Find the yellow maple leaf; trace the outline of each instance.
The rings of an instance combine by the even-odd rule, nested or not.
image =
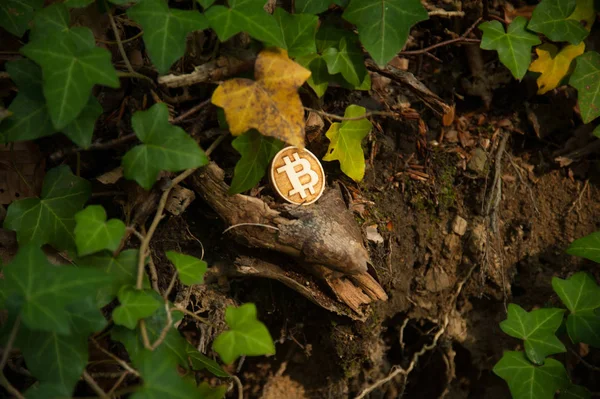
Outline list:
[[[557,47],[551,44],[544,44],[535,48],[538,58],[531,63],[529,70],[533,72],[538,72],[542,74],[537,78],[538,89],[538,94],[543,94],[558,87],[561,81],[569,72],[570,67],[573,60],[584,52],[585,46],[584,41],[577,45],[569,45],[558,51]]]
[[[212,103],[224,109],[226,119],[232,135],[237,136],[242,134],[252,128],[256,129],[265,136],[274,137],[297,147],[304,148],[304,110],[297,90],[311,75],[310,71],[289,59],[287,51],[277,48],[268,48],[260,51],[255,64],[255,82],[249,79],[237,78],[226,81],[219,85],[212,95]]]

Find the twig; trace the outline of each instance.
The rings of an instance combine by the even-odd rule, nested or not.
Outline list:
[[[135,40],[143,36],[144,32],[143,30],[139,30],[141,31],[134,36],[130,38],[123,40],[121,40],[121,43],[124,44]],[[95,40],[100,43],[110,45],[114,45],[119,43],[116,41],[108,41],[96,38]]]
[[[575,207],[577,205],[581,203],[581,200],[588,187],[589,181],[589,179],[588,178],[585,182],[584,186],[580,192],[576,200],[574,201],[573,202],[567,211],[566,214],[569,214]]]
[[[404,320],[402,325],[401,326],[399,334],[399,342],[402,350],[403,352],[405,347],[404,338],[404,331],[410,319],[409,317],[406,317]]]
[[[178,273],[179,272],[175,271],[167,288],[163,295],[163,297],[167,302],[169,296],[171,292],[174,287],[178,274]]]
[[[119,378],[112,387],[107,394],[110,396],[111,394],[112,396],[115,391],[123,382],[130,372],[126,371],[124,372],[123,372]]]
[[[124,369],[130,373],[136,375],[134,376],[140,377],[139,373],[128,364],[128,363],[121,359],[116,356],[104,348],[93,338],[91,338],[92,343],[103,353],[108,356],[116,362]]]
[[[148,256],[148,266],[150,274],[151,280],[151,285],[154,291],[155,291],[160,294],[160,292],[158,284],[158,276],[157,269],[153,260],[152,256]]]
[[[92,390],[97,394],[99,398],[104,399],[109,399],[109,397],[96,382],[93,378],[87,371],[88,370],[84,370],[82,374],[83,378]]]
[[[165,306],[167,317],[167,322],[161,331],[159,335],[159,337],[148,349],[154,351],[165,339],[169,330],[173,327],[173,321],[171,313],[169,308],[169,304],[168,301],[165,301]]]
[[[3,386],[14,398],[21,399],[25,399],[25,398],[8,380],[5,376],[2,369],[1,371],[0,369],[0,386]]]
[[[48,157],[53,161],[57,161],[68,155],[73,153],[77,153],[82,151],[101,150],[108,149],[116,146],[133,140],[137,138],[136,134],[130,134],[126,135],[104,142],[99,142],[91,144],[89,147],[85,148],[77,147],[73,147],[69,149],[63,150],[59,150],[52,154]]]
[[[438,16],[447,18],[456,17],[464,17],[466,12],[462,11],[448,11],[441,9],[437,9],[435,10],[429,11],[428,14],[430,16]]]
[[[229,133],[230,132],[226,131],[218,137],[209,147],[205,152],[206,156],[210,156],[212,153],[220,144],[229,134]]]
[[[585,366],[591,370],[596,372],[600,372],[600,367],[596,366],[595,366],[584,360],[582,356],[573,349],[574,348],[568,347],[569,351],[578,358],[579,361]]]
[[[147,80],[154,83],[152,79],[135,71],[132,66],[128,58],[122,43],[118,30],[108,3],[105,0],[105,7],[109,10],[108,15],[111,25],[116,41],[119,51],[126,66],[128,70],[131,75],[131,77],[135,77]]]
[[[304,107],[305,111],[314,112],[318,114],[335,120],[346,121],[353,121],[365,119],[375,115],[384,116],[397,117],[398,114],[396,113],[384,111],[368,111],[364,114],[360,116],[356,117],[347,118],[332,114],[319,110],[311,108]]]
[[[204,318],[185,308],[176,305],[176,306],[170,309],[171,312],[179,311],[193,318],[202,323],[212,327],[216,329],[216,325],[212,323],[207,319]]]
[[[207,99],[193,107],[176,118],[172,121],[173,124],[177,124],[183,121],[190,116],[196,113],[207,105],[211,103],[211,99]]]
[[[430,52],[432,50],[441,47],[456,43],[478,43],[481,41],[478,39],[466,38],[475,28],[481,20],[480,16],[460,37],[441,42],[419,50],[404,51],[400,52],[400,55],[417,55]]]
[[[232,374],[232,378],[235,382],[237,386],[238,394],[238,399],[242,399],[244,398],[243,391],[243,386],[240,379],[237,376],[233,375]]]
[[[268,228],[279,231],[280,229],[276,227],[264,224],[256,223],[241,223],[230,226],[221,233],[224,234],[234,228],[242,226],[254,226]]]
[[[7,342],[4,349],[0,363],[0,371],[3,371],[9,357],[11,351],[19,329],[21,319],[19,314],[15,320],[12,328]]]

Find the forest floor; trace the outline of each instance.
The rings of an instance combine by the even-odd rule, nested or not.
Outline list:
[[[567,86],[537,97],[535,78],[528,75],[521,83],[510,80],[493,53],[482,52],[476,45],[449,45],[432,50],[433,57],[422,55],[400,57],[395,61],[454,109],[454,118],[437,114],[400,82],[372,73],[373,89],[367,93],[331,87],[320,101],[306,90],[300,92],[305,104],[340,116],[348,104],[357,104],[373,110],[394,112],[401,117],[372,116],[374,127],[364,144],[367,167],[364,181],[357,184],[340,172],[338,163],[323,163],[329,187],[340,184],[346,203],[360,227],[373,264],[371,272],[388,295],[387,301],[372,302],[361,321],[327,311],[278,281],[261,278],[219,278],[189,292],[182,286],[174,289],[174,297],[185,297],[189,306],[213,323],[221,323],[226,304],[253,302],[276,342],[276,356],[247,358],[231,367],[242,381],[245,398],[285,399],[355,397],[378,381],[382,383],[371,392],[369,398],[463,398],[509,398],[506,383],[490,371],[505,350],[516,349],[521,342],[504,335],[497,324],[506,318],[507,303],[518,303],[527,310],[558,302],[550,284],[552,276],[565,277],[580,269],[600,276],[592,263],[564,254],[571,241],[600,229],[600,201],[597,154],[586,152],[592,140],[589,126],[582,125],[575,108],[576,92]],[[228,227],[202,198],[196,198],[180,216],[167,215],[156,232],[151,246],[162,285],[168,285],[172,268],[162,253],[171,249],[202,257],[212,266],[232,263],[241,255],[259,256],[265,251],[247,248],[222,233]],[[83,176],[96,177],[116,167],[127,143],[80,153],[60,153],[69,143],[52,136],[33,143],[48,164],[78,164]],[[148,91],[143,83],[118,90],[102,89],[101,97],[109,125],[96,135],[114,137],[114,128],[129,130],[113,120],[141,106]],[[410,49],[423,48],[441,41],[447,30],[459,35],[476,22],[475,14],[453,19],[440,18],[422,23],[413,35]],[[218,126],[217,108],[209,104],[179,124],[206,145],[215,138],[204,133]],[[120,183],[108,187],[95,183],[96,200],[111,210],[137,207],[134,192]],[[333,121],[316,113],[307,127],[307,147],[321,160],[328,146],[324,127]],[[563,355],[574,382],[600,392],[600,384],[571,351]],[[237,155],[226,138],[210,156],[231,177]],[[190,341],[211,340],[210,327],[186,320],[179,328]],[[179,114],[207,98],[209,85],[189,88],[194,101],[171,103]],[[433,342],[433,348],[420,356],[407,378],[402,372],[389,381],[380,381],[399,367],[410,368],[414,354]],[[575,354],[585,354],[588,362],[598,364],[600,354],[570,343]],[[266,179],[250,195],[263,197],[274,196]],[[296,273],[293,262],[278,256],[273,262]]]

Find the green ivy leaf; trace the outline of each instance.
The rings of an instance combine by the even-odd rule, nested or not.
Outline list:
[[[95,96],[91,95],[86,105],[76,119],[63,128],[63,133],[77,145],[82,148],[88,148],[92,143],[92,138],[94,131],[96,121],[103,111],[101,106]]]
[[[161,302],[151,295],[149,291],[142,290],[138,290],[124,286],[119,292],[118,297],[121,304],[116,308],[115,308],[112,314],[115,324],[122,325],[130,329],[134,329],[140,319],[146,318],[150,316],[161,306]]]
[[[205,399],[220,399],[224,398],[227,391],[227,385],[221,385],[213,388],[204,380],[198,387],[199,392],[198,397]]]
[[[592,277],[588,274],[584,272],[579,272],[565,280],[555,277],[552,280],[552,287],[570,312],[567,319],[567,330],[570,337],[574,343],[583,342],[600,349],[600,316],[595,313],[595,310],[600,307],[600,289]]]
[[[232,146],[241,154],[241,158],[237,163],[234,172],[234,176],[229,190],[229,194],[237,194],[253,188],[263,177],[269,164],[275,155],[283,148],[284,144],[280,141],[274,138],[264,136],[257,131],[253,129],[232,140]]]
[[[572,243],[566,251],[566,253],[572,255],[582,257],[593,261],[600,264],[600,232],[595,232],[591,234],[576,240]],[[595,129],[600,132],[599,128]]]
[[[205,10],[214,4],[216,0],[197,0],[197,1]]]
[[[43,88],[51,118],[56,129],[60,130],[76,119],[88,102],[94,84],[100,84],[114,88],[119,87],[119,81],[115,70],[111,62],[111,54],[105,49],[96,47],[92,32],[87,28],[78,28],[67,32],[57,32],[39,37],[22,47],[21,52],[41,66],[43,72],[44,82]]]
[[[367,73],[362,54],[359,47],[353,43],[347,43],[346,38],[342,38],[339,44],[339,49],[332,47],[324,51],[322,57],[327,64],[328,72],[332,75],[339,73],[353,86],[359,86],[363,81]]]
[[[573,13],[577,4],[577,0],[542,0],[535,8],[532,14],[531,19],[528,25],[528,29],[544,34],[551,40],[555,42],[567,41],[573,44],[579,44],[589,33],[578,19],[573,19],[569,18]]]
[[[139,251],[134,249],[129,249],[121,252],[115,259],[110,253],[106,252],[96,254],[77,259],[76,263],[79,267],[99,270],[105,274],[111,277],[111,284],[105,287],[99,288],[96,292],[96,302],[98,307],[103,307],[115,298],[122,286],[135,286],[137,278],[137,264]],[[145,289],[150,288],[150,284],[147,275],[144,274],[143,287]]]
[[[326,11],[333,2],[330,0],[295,0],[295,12],[298,13],[312,14],[314,15]]]
[[[53,134],[55,131],[51,121],[43,94],[42,83],[42,73],[40,68],[30,60],[24,59],[7,62],[6,68],[12,79],[18,87],[19,91],[15,99],[13,100],[8,109],[13,115],[0,123],[0,134],[4,135],[4,140],[9,141],[31,140]]]
[[[205,355],[198,351],[195,347],[188,343],[186,350],[187,357],[189,358],[191,365],[194,370],[199,370],[206,369],[214,375],[218,377],[225,378],[230,378],[231,376],[225,371],[221,367],[217,362],[209,358]]]
[[[528,32],[524,29],[527,21],[524,17],[519,16],[509,25],[506,33],[500,21],[491,21],[480,24],[479,28],[483,33],[483,35],[480,47],[486,50],[497,50],[500,61],[509,69],[515,78],[520,80],[525,74],[531,62],[531,47],[541,43],[537,35]]]
[[[168,72],[172,64],[184,55],[186,46],[186,37],[191,32],[208,28],[208,24],[205,16],[197,11],[187,11],[169,8],[165,0],[143,0],[127,11],[127,15],[141,25],[144,31],[144,42],[151,60],[160,74],[164,74]]]
[[[546,357],[553,354],[565,352],[566,348],[559,339],[555,335],[556,331],[562,323],[564,310],[553,308],[544,308],[535,310],[528,312],[516,304],[509,304],[507,319],[500,323],[500,327],[507,335],[524,340],[526,354],[531,361],[537,364],[543,364]]]
[[[428,19],[428,13],[419,0],[384,0],[377,2],[370,0],[351,0],[342,17],[357,26],[361,42],[376,63],[381,66],[387,64],[402,49],[405,44],[412,26],[421,21]]]
[[[364,176],[365,170],[365,164],[364,153],[362,147],[362,141],[368,134],[373,126],[367,118],[358,120],[344,121],[341,123],[333,123],[325,135],[330,139],[330,144],[326,154],[323,158],[324,161],[332,161],[337,160],[340,162],[341,170],[355,181],[361,181]],[[365,108],[355,105],[351,105],[346,108],[344,118],[354,118],[365,114]]]
[[[311,71],[311,75],[307,81],[308,85],[313,89],[319,98],[323,96],[327,89],[330,81],[332,78],[328,71],[327,64],[321,56],[315,54],[295,59],[298,63]]]
[[[494,367],[492,371],[507,382],[513,399],[550,399],[554,398],[556,391],[568,385],[569,381],[564,366],[556,360],[550,358],[546,360],[545,364],[541,366],[536,366],[529,362],[523,352],[506,351],[500,361]]]
[[[204,282],[204,275],[207,270],[207,263],[204,261],[195,257],[175,252],[176,251],[167,251],[166,254],[167,258],[173,263],[178,273],[179,278],[182,284],[186,285],[201,284]]]
[[[572,384],[561,391],[557,399],[591,399],[592,395],[585,387],[573,384]]]
[[[69,11],[66,5],[62,3],[55,3],[38,11],[35,15],[33,21],[33,26],[30,35],[30,41],[34,41],[49,35],[62,32],[65,33],[69,31],[70,16]]]
[[[161,170],[175,172],[190,168],[195,168],[208,164],[208,159],[198,145],[184,130],[179,127],[171,125],[168,121],[168,110],[165,104],[159,102],[146,111],[137,111],[132,118],[132,126],[137,136],[143,144],[135,147],[127,152],[123,158],[122,162],[124,170],[124,176],[128,179],[134,179],[143,187],[148,190],[152,187]]]
[[[264,10],[264,6],[267,0],[229,0],[230,9],[224,6],[218,5],[213,6],[207,10],[205,14],[209,21],[211,28],[216,32],[218,37],[221,41],[225,41],[238,33],[244,31],[254,38],[270,45],[286,49],[286,44],[281,31],[274,17]]]
[[[17,343],[23,354],[29,370],[42,384],[41,390],[36,393],[39,397],[50,398],[59,393],[66,394],[70,397],[88,361],[88,339],[87,335],[78,334],[74,335],[62,335],[52,332],[35,331],[25,327],[20,328]]]
[[[106,249],[114,251],[118,248],[126,228],[125,224],[119,219],[113,219],[106,221],[107,216],[103,207],[99,205],[91,205],[75,214],[76,226],[74,230],[76,244],[79,256],[85,256]]]
[[[91,186],[88,181],[73,175],[68,166],[62,165],[48,171],[45,177],[42,189],[41,198],[29,198],[12,202],[8,208],[6,218],[4,222],[4,228],[17,231],[17,238],[20,244],[33,243],[40,245],[49,244],[60,250],[67,249],[74,249],[74,235],[73,231],[75,226],[74,214],[79,211],[90,196]]]
[[[578,90],[578,103],[582,119],[584,123],[589,123],[600,115],[600,54],[596,52],[587,52],[575,59],[576,63],[574,71],[569,80],[569,84]]]
[[[32,19],[34,14],[37,10],[42,8],[44,4],[44,0],[3,0],[0,4],[0,26],[7,30],[10,33],[16,36],[21,37],[29,28],[29,23]]]
[[[225,363],[230,364],[240,356],[244,355],[249,356],[255,356],[266,355],[275,353],[275,347],[272,339],[266,326],[257,319],[257,313],[256,306],[252,303],[248,303],[237,308],[231,307],[227,307],[225,317],[229,329],[218,336],[213,343],[213,348]]]
[[[64,389],[66,388],[58,383],[44,381],[37,384],[33,384],[25,393],[26,399],[61,399],[68,398],[72,396],[71,390]]]
[[[82,8],[86,7],[91,4],[96,0],[67,0],[64,3],[67,7],[72,8]]]
[[[150,399],[173,398],[189,399],[201,397],[198,388],[191,382],[182,378],[177,371],[177,365],[171,358],[163,356],[161,351],[158,350],[152,351],[144,349],[134,362],[142,377],[143,381],[143,386],[130,397],[133,399]]]
[[[317,31],[318,17],[314,15],[302,14],[290,14],[281,8],[275,8],[274,17],[278,24],[283,36],[289,56],[294,58],[316,52],[315,37]]]
[[[9,264],[2,269],[9,289],[9,293],[20,299],[20,314],[25,325],[31,329],[53,332],[60,334],[70,334],[70,314],[64,308],[75,301],[82,301],[94,295],[97,288],[110,284],[110,277],[94,270],[87,270],[69,266],[58,267],[49,263],[41,249],[35,245],[30,244],[20,246],[18,253]]]

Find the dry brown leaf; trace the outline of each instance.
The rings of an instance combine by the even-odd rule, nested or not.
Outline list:
[[[304,110],[297,90],[310,76],[311,72],[289,59],[286,51],[278,48],[269,48],[260,52],[255,63],[255,81],[239,78],[228,80],[221,84],[214,92],[212,98],[212,103],[224,109],[227,122],[232,135],[237,136],[253,128],[266,136],[274,137],[295,146],[303,148],[305,132],[304,125]]]

